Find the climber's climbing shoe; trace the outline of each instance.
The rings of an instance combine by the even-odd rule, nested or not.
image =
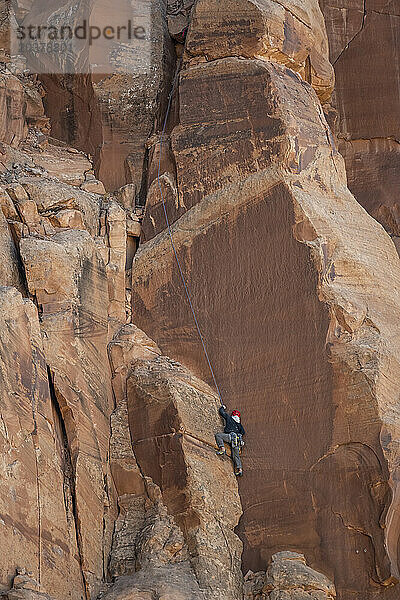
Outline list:
[[[226,453],[225,448],[219,448],[216,452],[217,455],[225,455]]]
[[[235,471],[235,475],[238,476],[238,477],[243,475],[243,473],[242,469],[236,469]]]

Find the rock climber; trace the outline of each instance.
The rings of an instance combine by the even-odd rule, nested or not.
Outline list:
[[[233,410],[231,416],[226,411],[226,406],[222,405],[219,410],[219,413],[225,421],[225,426],[223,434],[219,432],[215,434],[215,438],[218,448],[217,455],[226,455],[224,443],[225,442],[229,443],[231,447],[232,459],[234,463],[235,471],[235,476],[242,476],[243,472],[240,454],[241,447],[244,445],[243,438],[245,431],[241,423],[241,416],[239,410]]]

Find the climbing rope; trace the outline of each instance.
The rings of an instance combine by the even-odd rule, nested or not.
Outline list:
[[[221,405],[224,404],[207,349],[205,341],[200,328],[189,290],[183,272],[178,256],[174,242],[171,228],[166,208],[165,201],[160,181],[161,163],[162,151],[167,123],[172,103],[173,96],[179,76],[179,74],[182,58],[178,65],[169,96],[163,127],[160,140],[160,144],[158,168],[157,179],[162,201],[163,210],[171,244],[180,275],[193,318],[202,346],[214,384],[218,394]]]

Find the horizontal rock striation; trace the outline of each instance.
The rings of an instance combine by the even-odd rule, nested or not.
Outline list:
[[[261,58],[281,63],[300,73],[316,90],[322,102],[329,99],[334,85],[334,76],[332,67],[328,59],[328,43],[322,15],[317,2],[310,0],[303,2],[295,0],[286,0],[278,3],[274,0],[252,1],[226,1],[221,3],[216,0],[200,0],[195,5],[192,16],[190,31],[185,48],[186,56],[210,61],[228,56],[240,56],[244,58]]]

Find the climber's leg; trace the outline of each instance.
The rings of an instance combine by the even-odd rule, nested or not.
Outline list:
[[[224,442],[230,443],[231,437],[230,439],[230,434],[226,434],[221,432],[219,432],[215,434],[215,438],[217,445],[219,449],[216,453],[222,455],[226,453],[225,451]]]
[[[240,450],[238,446],[232,446],[232,458],[234,463],[235,469],[235,474],[240,476],[241,474],[242,476],[242,464],[240,456]]]

